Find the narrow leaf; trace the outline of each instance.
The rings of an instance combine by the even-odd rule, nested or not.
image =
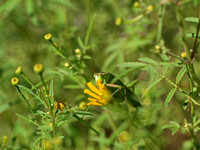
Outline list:
[[[186,67],[184,66],[177,75],[176,78],[176,83],[177,85],[182,78],[186,71]]]
[[[37,125],[37,123],[26,117],[19,114],[16,114],[18,117],[30,123]]]
[[[154,60],[146,57],[142,58],[139,58],[138,60],[143,62],[156,65],[157,63],[159,63]]]
[[[98,135],[99,135],[99,132],[91,126],[89,125],[91,124],[89,124],[78,116],[74,113],[73,112],[73,117],[77,119],[78,120],[91,129]]]
[[[124,67],[132,67],[137,68],[149,66],[147,64],[140,62],[125,62],[127,63],[120,64],[117,66]]]
[[[174,88],[172,89],[171,90],[167,96],[166,101],[165,99],[165,103],[166,107],[171,100],[177,88]]]
[[[184,19],[186,20],[185,21],[191,22],[198,23],[199,21],[198,17],[188,17]]]

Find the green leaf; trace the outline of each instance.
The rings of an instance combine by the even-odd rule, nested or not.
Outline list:
[[[33,121],[29,118],[21,115],[17,113],[16,115],[20,118],[26,121],[35,125],[37,125],[37,123]]]
[[[19,88],[24,91],[35,97],[37,99],[43,104],[44,104],[47,109],[47,106],[46,105],[40,97],[34,93],[29,89],[24,86],[20,85],[18,85]]]
[[[52,100],[54,103],[54,97],[53,84],[53,80],[52,78],[50,85],[49,93]]]
[[[189,102],[189,98],[188,98],[184,101],[183,108],[185,110],[186,110]]]
[[[74,113],[73,112],[73,117],[77,119],[78,120],[91,129],[98,135],[99,135],[99,132],[91,126],[89,125],[91,124],[89,124],[78,116]]]
[[[184,19],[186,20],[185,21],[197,23],[199,23],[199,18],[197,17],[188,17]]]
[[[138,60],[143,62],[156,65],[157,63],[159,63],[154,60],[146,57],[142,58],[139,58]]]
[[[196,33],[188,33],[187,32],[186,37],[190,37],[189,38],[191,37],[196,38]],[[200,36],[197,37],[200,38]]]
[[[172,135],[173,135],[177,132],[180,127],[179,123],[175,122],[176,121],[171,121],[170,123],[163,126],[162,129],[171,128],[172,128]]]
[[[81,89],[84,88],[79,85],[65,85],[64,88],[69,89]]]
[[[134,68],[132,67],[136,68],[140,68],[148,66],[147,64],[140,62],[125,62],[127,63],[120,64],[117,66],[124,67],[131,67]]]
[[[154,81],[154,82],[150,84],[144,93],[142,97],[145,97],[143,96],[147,93],[155,86],[162,80],[163,80],[163,78],[159,78],[159,79]]]
[[[52,130],[52,127],[47,125],[41,125],[43,126],[39,126],[38,129],[43,130]]]
[[[177,88],[176,87],[172,89],[171,89],[168,95],[167,96],[166,101],[165,99],[165,103],[166,107],[171,100]]]
[[[79,46],[83,49],[84,49],[84,45],[80,37],[77,38],[77,39]]]
[[[90,23],[85,37],[84,48],[85,49],[86,49],[89,41],[92,28],[93,23],[96,15],[93,15],[90,21]]]
[[[176,83],[177,85],[182,78],[186,71],[186,67],[184,66],[177,75],[176,78]]]

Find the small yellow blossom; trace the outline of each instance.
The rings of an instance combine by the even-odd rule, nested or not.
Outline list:
[[[80,52],[80,49],[75,49],[75,53],[78,54],[80,54],[81,50]]]
[[[48,33],[44,35],[44,39],[48,41],[51,40],[52,36],[52,34],[50,33]]]
[[[86,110],[87,106],[88,105],[84,102],[82,102],[79,104],[79,108],[82,110]]]
[[[140,7],[140,3],[139,2],[135,2],[134,5],[135,9],[136,8]]]
[[[187,56],[186,52],[182,52],[180,56],[182,57],[180,58],[186,59],[187,57]]]
[[[67,61],[64,65],[64,67],[68,68],[70,65]]]
[[[65,102],[61,101],[59,101],[54,104],[54,106],[57,107],[55,108],[59,110],[63,110],[66,106]]]
[[[44,145],[46,150],[47,149],[48,150],[53,149],[53,143],[49,140],[45,140]]]
[[[118,137],[120,142],[124,142],[123,143],[128,141],[129,137],[129,133],[126,131],[124,131],[120,133]]]
[[[15,71],[16,74],[22,74],[23,72],[23,71],[22,67],[19,66]]]
[[[51,128],[53,126],[51,122],[49,125]]]
[[[122,19],[118,17],[118,18],[115,19],[115,25],[117,26],[121,25],[122,21]]]
[[[100,79],[98,79],[97,82],[97,87],[96,87],[91,83],[93,82],[88,82],[87,85],[89,88],[90,89],[86,89],[85,88],[84,93],[89,95],[94,98],[89,98],[87,99],[91,102],[87,103],[87,105],[91,105],[93,106],[98,105],[102,105],[106,104],[111,100],[111,96],[110,92],[106,89],[106,86],[102,83]]]
[[[42,74],[44,70],[44,66],[41,64],[35,64],[34,67],[34,71],[39,74]]]
[[[7,136],[3,136],[3,138],[1,146],[3,149],[5,147],[7,142],[8,138]]]
[[[147,10],[146,13],[147,14],[151,13],[153,11],[154,7],[152,5],[148,5],[146,9]]]
[[[15,86],[19,84],[19,79],[16,77],[15,77],[11,79],[11,84]]]

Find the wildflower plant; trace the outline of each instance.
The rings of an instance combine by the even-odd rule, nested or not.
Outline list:
[[[0,149],[39,149],[46,150],[56,149],[132,149],[136,150],[143,149],[199,149],[199,129],[200,120],[199,109],[200,105],[199,98],[199,56],[198,52],[199,42],[200,17],[195,15],[199,4],[199,0],[177,1],[146,1],[142,0],[136,1],[120,1],[98,2],[98,8],[96,1],[57,1],[51,0],[47,2],[33,1],[29,0],[24,4],[19,0],[15,2],[7,1],[0,4],[0,11],[3,17],[0,26],[6,28],[5,21],[13,20],[15,25],[7,24],[12,27],[6,32],[0,31],[9,37],[0,41],[5,49],[18,49],[9,53],[9,58],[15,58],[14,60],[6,59],[7,53],[3,52],[0,56],[5,68],[0,67],[0,81],[3,86],[0,90],[0,113],[8,114],[2,121],[0,133]],[[9,125],[3,126],[8,120],[7,116],[12,116],[10,120],[13,128],[8,130]],[[12,14],[27,14],[7,20],[3,20],[12,16]],[[180,140],[180,143],[175,142],[174,137]],[[24,34],[22,40],[18,35]],[[9,35],[14,35],[19,38],[14,38]],[[21,44],[16,45],[15,40]],[[15,121],[13,116],[18,116]],[[188,14],[183,13],[186,9]],[[22,3],[26,9],[22,8]]]

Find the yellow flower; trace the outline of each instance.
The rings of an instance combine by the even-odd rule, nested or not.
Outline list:
[[[44,39],[48,41],[51,40],[52,36],[52,34],[50,33],[48,33],[44,35]]]
[[[22,67],[19,66],[15,71],[16,74],[22,74],[23,72],[23,71]]]
[[[119,139],[119,141],[123,143],[128,141],[129,137],[129,133],[126,131],[124,131],[120,133],[118,137]]]
[[[86,110],[87,106],[88,105],[84,102],[82,102],[79,104],[79,108],[82,110]]]
[[[106,86],[102,83],[100,79],[98,79],[97,82],[97,87],[96,87],[91,83],[93,82],[88,82],[87,85],[89,88],[90,89],[86,89],[85,88],[84,93],[89,95],[93,97],[94,98],[88,98],[88,99],[90,102],[86,104],[89,105],[93,106],[98,105],[102,105],[106,104],[111,100],[111,96],[110,92],[106,89]]]
[[[187,56],[186,52],[182,52],[180,56],[182,57],[180,58],[186,59],[187,57]]]
[[[15,86],[19,84],[19,79],[16,77],[15,77],[11,79],[11,84]]]
[[[44,70],[44,66],[41,64],[35,64],[34,67],[34,71],[39,74],[42,74]]]
[[[66,105],[64,101],[59,101],[54,104],[54,105],[56,108],[57,109],[63,111],[61,110],[65,109]]]
[[[115,25],[117,26],[121,25],[122,21],[122,19],[118,17],[118,18],[115,19]]]

